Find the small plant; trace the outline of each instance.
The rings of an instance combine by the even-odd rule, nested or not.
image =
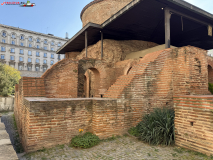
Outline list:
[[[212,83],[208,83],[208,89],[213,95],[213,84]]]
[[[87,132],[83,135],[81,134],[76,136],[73,138],[72,138],[70,146],[84,148],[89,148],[94,146],[98,144],[100,141],[99,137],[89,132]],[[81,133],[84,131],[80,129],[79,132]]]
[[[38,152],[45,152],[46,150],[47,149],[43,147],[42,149],[38,150]]]
[[[65,148],[64,147],[63,143],[62,145],[58,145],[59,148],[61,149]]]
[[[159,152],[159,150],[157,149],[155,149],[155,152]]]
[[[170,109],[162,108],[164,109],[156,108],[155,107],[154,111],[149,114],[145,115],[140,123],[136,126],[138,129],[139,134],[140,132],[139,139],[141,140],[150,143],[148,144],[156,145],[160,144],[165,145],[170,145],[174,144],[175,140],[175,134],[174,129],[175,131],[174,124],[174,110]]]
[[[140,135],[139,131],[138,130],[138,126],[134,127],[133,127],[128,130],[128,132],[131,136],[132,135],[136,137],[139,137]]]
[[[150,152],[149,154],[148,152],[148,156],[151,156]]]

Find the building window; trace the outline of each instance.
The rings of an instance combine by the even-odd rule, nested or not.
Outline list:
[[[5,47],[1,47],[1,51],[5,51],[6,50]]]
[[[14,60],[14,56],[10,56],[10,60]]]
[[[44,50],[47,50],[47,47],[45,45]]]
[[[28,62],[32,62],[32,59],[30,58],[28,58]]]
[[[51,51],[54,51],[54,48],[51,48]]]
[[[6,37],[6,32],[2,32],[2,36],[5,37]]]
[[[37,45],[37,48],[39,48],[39,45]]]
[[[40,60],[38,59],[36,59],[36,63],[40,63]]]
[[[29,47],[32,47],[32,44],[29,44]]]
[[[24,54],[23,49],[20,49],[20,54]]]
[[[32,56],[32,52],[30,51],[28,51],[28,55],[31,56]]]
[[[23,61],[23,57],[19,57],[19,61]]]
[[[15,39],[15,34],[12,34],[12,38]]]
[[[47,58],[47,53],[44,53],[44,57]]]
[[[58,43],[58,47],[61,47],[61,43]]]
[[[51,60],[51,64],[52,66],[54,62]]]
[[[46,67],[43,67],[43,72],[44,72],[48,69]]]
[[[11,48],[11,53],[14,53],[15,51],[15,49],[13,48]]]
[[[20,46],[24,46],[24,45],[21,41]]]
[[[40,43],[40,39],[38,37],[37,42],[38,43]]]
[[[29,41],[32,41],[32,37],[29,37]]]
[[[5,55],[1,55],[1,59],[5,59]]]
[[[54,58],[54,54],[51,54],[51,58]]]
[[[31,65],[28,65],[27,67],[28,71],[31,71],[32,69]]]
[[[54,44],[54,42],[51,42],[52,47]]]
[[[58,55],[58,60],[60,60],[60,55]]]
[[[24,40],[24,36],[22,34],[20,37],[21,40]]]
[[[39,68],[41,67],[37,66],[35,67],[36,71],[39,71],[41,69]]]
[[[47,62],[47,60],[42,61],[44,62],[45,65]]]
[[[5,39],[2,39],[2,43],[6,43]]]
[[[47,40],[44,40],[44,44],[47,44]]]
[[[23,70],[23,66],[21,65],[18,66],[19,70]]]
[[[15,45],[15,41],[11,41],[13,42],[11,44]]]
[[[36,56],[39,57],[40,56],[38,51],[37,53],[36,51]]]

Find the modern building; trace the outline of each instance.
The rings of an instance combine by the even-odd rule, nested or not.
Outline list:
[[[21,72],[21,76],[30,77],[39,77],[49,68],[55,63],[59,61],[64,58],[64,55],[56,55],[56,51],[66,42],[68,38],[67,39],[54,36],[51,34],[45,34],[27,30],[0,24],[0,57],[1,55],[0,61],[1,63],[9,65],[17,69]]]

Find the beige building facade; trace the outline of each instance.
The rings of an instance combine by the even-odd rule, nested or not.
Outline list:
[[[57,37],[50,34],[45,34],[27,30],[0,24],[0,61],[1,63],[9,65],[17,69],[21,72],[21,77],[39,77],[48,69],[54,64],[60,60],[64,59],[64,55],[57,55],[56,52],[59,48],[65,44],[68,39]]]

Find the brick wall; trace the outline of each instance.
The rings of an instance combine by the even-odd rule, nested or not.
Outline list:
[[[208,66],[208,81],[209,83],[213,83],[213,57],[207,56]]]
[[[142,116],[146,113],[150,113],[154,108],[159,107],[173,107],[173,95],[186,95],[190,94],[194,95],[199,94],[206,95],[204,94],[209,94],[208,89],[208,79],[207,66],[206,51],[204,50],[189,46],[176,49],[168,49],[151,53],[142,58],[139,63],[133,66],[128,75],[123,75],[119,77],[116,81],[108,90],[103,97],[114,98],[120,98],[126,101],[126,105],[127,109],[133,111],[128,115],[133,117],[132,121],[128,122],[133,126],[137,124]]]
[[[98,135],[100,139],[109,137],[113,135],[122,135],[131,127],[129,122],[131,119],[129,115],[130,110],[126,110],[124,106],[122,101],[118,101],[115,99],[102,99],[94,98],[86,99],[82,98],[74,99],[56,99],[52,98],[50,99],[42,97],[38,98],[26,97],[28,98],[24,98],[22,106],[16,107],[16,111],[21,108],[15,115],[18,123],[19,132],[24,148],[26,152],[30,152],[35,151],[44,147],[48,148],[58,144],[62,144],[69,143],[72,137],[79,134],[78,129],[84,129],[84,133],[88,131]]]
[[[77,93],[78,73],[78,62],[71,59],[64,59],[56,63],[42,75],[42,78],[44,78],[45,89],[46,93],[46,97],[53,98],[57,97],[58,98],[77,98]]]
[[[25,97],[43,97],[45,96],[45,92],[44,79],[42,78],[28,77],[24,77],[22,78],[23,80],[23,92],[24,90],[23,95]]]
[[[102,61],[103,61],[112,65],[112,66],[117,62],[125,60],[127,54],[134,52],[139,51],[157,46],[158,44],[152,42],[137,40],[123,40],[121,41],[108,39],[104,39],[103,42],[103,57]],[[87,58],[95,59],[97,60],[101,60],[101,41],[98,41],[96,44],[88,46],[87,51]],[[77,57],[75,52],[68,53],[65,53],[66,57],[75,57],[76,55],[76,59],[79,60],[85,57],[85,48]]]
[[[175,141],[176,145],[185,148],[199,152],[209,155],[213,155],[213,132],[212,128],[213,118],[213,96],[175,96],[174,98],[175,120],[175,126],[176,130]]]
[[[96,0],[92,2],[84,8],[82,14],[81,12],[81,17],[83,25],[83,27],[88,23],[90,22],[98,24],[101,24],[125,6],[133,0],[118,0],[120,1],[112,0]],[[99,3],[93,3],[97,1]]]

